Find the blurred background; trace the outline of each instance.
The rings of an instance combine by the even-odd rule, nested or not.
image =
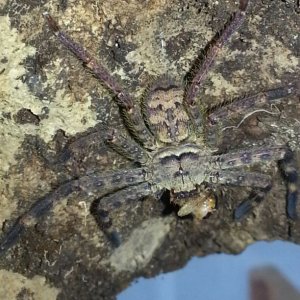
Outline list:
[[[183,299],[187,300],[192,299],[198,299],[213,300],[220,299],[225,300],[229,299],[250,300],[300,300],[300,258],[300,246],[291,243],[279,241],[272,242],[258,242],[248,247],[244,252],[239,255],[216,254],[201,258],[194,258],[181,270],[161,275],[151,279],[147,279],[141,278],[118,296],[117,300],[148,300]]]

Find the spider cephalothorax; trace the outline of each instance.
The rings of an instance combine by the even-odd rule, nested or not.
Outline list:
[[[297,172],[291,165],[291,153],[286,145],[271,145],[226,153],[217,152],[217,144],[206,143],[207,133],[218,129],[235,114],[245,116],[261,106],[299,92],[299,83],[291,83],[285,86],[263,92],[237,100],[208,112],[200,109],[196,99],[200,89],[221,48],[240,25],[244,19],[248,4],[248,0],[241,0],[239,8],[225,28],[208,49],[205,60],[196,72],[194,77],[186,87],[164,77],[156,81],[148,90],[143,99],[141,107],[136,107],[134,100],[119,84],[102,65],[97,62],[85,49],[60,30],[57,24],[47,12],[43,15],[58,40],[79,58],[117,97],[117,102],[120,108],[124,122],[129,134],[125,136],[115,129],[108,132],[106,142],[115,151],[136,163],[134,168],[101,173],[94,172],[67,182],[33,204],[30,210],[18,219],[13,227],[4,236],[0,245],[0,253],[4,253],[16,240],[23,230],[34,223],[39,216],[45,213],[58,202],[73,192],[81,193],[101,199],[98,206],[98,214],[104,228],[108,228],[111,222],[109,215],[111,211],[123,205],[129,205],[133,202],[148,195],[160,196],[164,191],[169,191],[171,200],[180,206],[178,216],[193,214],[200,220],[215,209],[215,192],[220,185],[253,187],[259,190],[268,190],[271,185],[271,176],[264,174],[240,169],[256,163],[265,163],[273,161],[280,161],[289,166],[283,169],[288,182],[287,211],[289,217],[296,217],[295,205],[297,198]],[[239,218],[252,207],[251,199],[242,203],[235,212],[235,217]]]

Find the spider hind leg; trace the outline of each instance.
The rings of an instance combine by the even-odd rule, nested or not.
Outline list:
[[[230,120],[237,117],[242,116],[249,116],[254,113],[263,111],[264,110],[256,110],[267,105],[271,105],[275,102],[277,103],[279,100],[290,96],[299,93],[299,83],[291,83],[291,84],[262,92],[242,98],[234,100],[215,109],[212,108],[207,118],[208,118],[209,125],[215,128],[216,124],[219,127],[223,127],[226,120]]]
[[[200,89],[207,77],[209,71],[215,63],[217,57],[223,47],[232,35],[240,26],[244,20],[249,1],[247,0],[240,0],[239,10],[233,14],[232,18],[222,31],[220,33],[213,41],[211,46],[206,53],[206,57],[203,62],[201,66],[197,71],[192,81],[188,86],[186,92],[186,103],[192,107],[196,100],[196,98],[199,93]]]
[[[134,98],[128,93],[125,90],[119,82],[109,73],[108,69],[101,64],[82,46],[61,30],[56,21],[45,11],[43,15],[49,27],[60,43],[66,47],[71,52],[81,61],[84,63],[85,67],[93,73],[95,77],[99,79],[108,88],[116,95],[116,101],[121,110],[123,115],[126,120],[127,127],[133,136],[139,141],[148,149],[155,149],[155,140],[145,124],[141,113],[134,105]]]
[[[119,132],[116,130],[112,130],[107,134],[106,141],[107,145],[116,152],[130,160],[144,164],[149,160],[149,156],[145,150],[137,143],[133,140],[128,139],[128,136],[124,136]]]

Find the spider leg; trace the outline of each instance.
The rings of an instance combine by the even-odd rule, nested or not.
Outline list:
[[[286,179],[287,193],[286,197],[287,199],[287,204],[286,206],[287,214],[289,218],[294,220],[298,219],[297,210],[296,211],[298,197],[299,197],[300,186],[299,175],[297,169],[296,160],[295,162],[294,156],[291,150],[289,150],[284,158],[279,163],[280,168],[284,178]]]
[[[266,194],[270,189],[270,188],[263,189],[259,188],[254,191],[244,200],[235,208],[233,215],[235,220],[238,221],[242,220],[246,215],[250,212],[264,199]]]
[[[216,167],[222,169],[222,170],[236,168],[236,167],[247,166],[260,162],[265,162],[278,161],[283,160],[289,150],[287,146],[282,145],[280,146],[275,146],[269,147],[259,148],[248,150],[243,150],[236,152],[223,154],[218,156],[213,157],[213,163],[215,163]]]
[[[17,219],[12,227],[4,236],[0,241],[0,256],[4,255],[7,250],[15,244],[27,227],[30,227],[36,224],[38,218],[43,215],[50,210],[53,206],[55,202],[58,202],[66,197],[77,189],[77,182],[76,180],[65,184],[61,186],[53,192],[44,197],[40,199],[32,205],[28,212],[24,213],[22,216]]]
[[[145,182],[133,186],[127,187],[116,192],[108,195],[100,199],[97,205],[95,214],[101,228],[112,244],[116,247],[120,245],[121,241],[120,235],[114,227],[113,224],[113,220],[109,217],[110,212],[114,211],[122,206],[122,212],[127,210],[129,215],[131,210],[139,204],[138,200],[153,193],[149,183]]]
[[[121,113],[126,127],[137,142],[138,141],[145,148],[151,150],[155,150],[156,148],[156,139],[152,133],[150,131],[146,125],[141,113],[140,107],[138,108],[134,107],[136,108],[131,109],[121,108]]]
[[[242,166],[245,166],[260,162],[278,161],[283,175],[286,180],[287,190],[286,201],[287,199],[287,214],[289,218],[293,219],[297,219],[297,215],[296,208],[299,190],[300,190],[299,183],[298,174],[295,160],[294,160],[292,151],[290,150],[288,146],[272,146],[274,147],[261,148],[245,151],[245,150],[234,153],[230,153],[221,155],[217,157],[215,162],[220,169],[224,170]]]
[[[299,187],[298,178],[299,176],[296,168],[296,164],[293,155],[292,151],[288,150],[284,158],[279,162],[280,168],[286,181],[287,190],[286,197],[286,209],[287,215],[290,219],[294,220],[298,220],[297,209],[297,203],[299,191]],[[271,189],[271,185],[256,191],[251,194],[248,198],[241,202],[234,212],[234,217],[236,220],[240,220],[259,203],[263,200],[266,193]]]
[[[57,204],[75,191],[82,192],[86,195],[94,199],[103,195],[116,189],[116,185],[120,189],[127,187],[129,190],[131,185],[136,185],[145,181],[145,170],[140,168],[129,170],[124,170],[102,174],[92,174],[63,184],[52,192],[41,198],[32,205],[30,209],[17,219],[12,227],[8,231],[0,241],[0,256],[4,254],[9,248],[15,244],[26,228],[33,226],[37,223],[38,218],[45,214]]]
[[[128,128],[135,138],[139,140],[147,149],[155,149],[155,139],[148,129],[145,124],[140,110],[134,108],[134,100],[122,87],[117,81],[117,80],[110,75],[107,69],[94,59],[90,53],[82,46],[74,41],[65,33],[61,31],[56,21],[46,12],[43,15],[49,27],[59,41],[79,59],[83,62],[86,67],[91,70],[95,77],[101,80],[117,97],[116,101],[122,111]]]
[[[149,156],[147,152],[137,143],[136,143],[132,140],[120,134],[121,133],[115,130],[112,130],[107,134],[107,138],[106,143],[115,151],[121,155],[135,162],[139,162],[143,164],[147,162],[149,160]]]
[[[192,112],[197,109],[194,104],[200,88],[204,82],[207,77],[209,71],[215,63],[216,58],[218,54],[222,48],[232,35],[240,26],[243,23],[248,4],[248,0],[240,0],[239,10],[235,13],[230,21],[224,29],[220,34],[215,40],[212,45],[208,50],[206,54],[206,57],[202,65],[194,77],[190,85],[188,86],[186,94],[186,101],[188,105],[192,108],[194,107],[196,109],[191,109]]]
[[[102,174],[96,173],[88,175],[78,179],[78,185],[81,191],[88,195],[95,197],[101,197],[113,191],[134,185],[144,182],[147,170],[143,168],[136,168],[134,169],[128,169],[117,171],[113,171]]]
[[[271,178],[269,175],[263,174],[257,172],[235,171],[228,170],[224,171],[220,171],[212,172],[208,174],[209,182],[215,184],[229,185],[249,187],[266,188],[270,186],[271,182]]]
[[[298,93],[300,89],[299,83],[292,83],[287,86],[269,90],[252,95],[238,100],[234,100],[230,103],[216,109],[208,115],[208,120],[210,127],[218,124],[222,124],[228,120],[232,119],[233,117],[249,115],[253,112],[253,113],[261,111],[256,109],[262,107],[267,104],[272,104],[276,100]]]
[[[240,220],[252,210],[258,204],[263,200],[266,193],[270,190],[271,186],[271,176],[255,172],[250,172],[230,171],[221,171],[210,175],[210,182],[225,185],[229,185],[250,187],[254,187],[256,188],[247,199],[243,200],[234,211],[234,220]]]
[[[101,80],[109,89],[113,91],[118,98],[119,104],[122,107],[129,108],[133,108],[133,100],[129,94],[127,94],[114,78],[109,74],[108,70],[98,63],[96,61],[83,47],[74,41],[65,33],[61,31],[58,25],[54,19],[46,12],[43,15],[48,24],[49,28],[52,30],[54,34],[63,45],[69,50],[79,59],[84,62],[87,68],[91,70],[95,76]]]

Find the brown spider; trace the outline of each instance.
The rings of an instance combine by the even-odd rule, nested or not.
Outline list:
[[[166,78],[161,79],[154,83],[143,100],[141,110],[133,106],[135,102],[101,64],[96,61],[83,47],[72,40],[68,35],[61,31],[57,24],[48,13],[44,13],[45,19],[58,40],[74,54],[79,60],[117,96],[117,101],[131,138],[128,139],[115,130],[109,132],[107,142],[115,151],[135,162],[138,168],[118,170],[102,174],[94,173],[67,182],[33,204],[29,211],[20,216],[13,226],[4,236],[0,244],[0,254],[2,254],[14,244],[24,229],[35,223],[37,218],[44,214],[58,202],[75,191],[80,191],[96,198],[102,197],[98,207],[99,217],[105,228],[109,228],[110,221],[109,212],[122,205],[129,205],[137,199],[152,195],[158,197],[165,191],[169,191],[171,200],[180,207],[178,216],[193,214],[200,220],[214,210],[216,200],[215,193],[217,185],[227,185],[253,187],[259,190],[267,190],[271,185],[271,177],[265,174],[243,171],[237,169],[257,163],[264,163],[274,161],[282,161],[283,173],[288,182],[287,205],[288,217],[296,218],[297,182],[297,172],[291,165],[292,160],[291,152],[287,146],[279,145],[243,150],[236,152],[221,154],[206,141],[212,138],[207,133],[215,131],[223,125],[226,119],[238,114],[245,116],[252,113],[256,108],[280,98],[299,92],[299,84],[297,83],[267,91],[231,102],[210,112],[201,110],[196,99],[209,71],[222,47],[243,22],[248,5],[248,0],[240,0],[239,9],[208,50],[204,62],[186,88]],[[238,219],[251,208],[253,202],[246,200],[236,209],[234,218]]]

